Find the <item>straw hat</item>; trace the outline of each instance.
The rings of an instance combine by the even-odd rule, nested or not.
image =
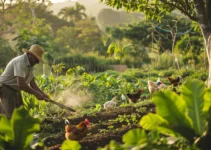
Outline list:
[[[36,44],[33,44],[30,48],[30,50],[24,49],[21,50],[26,53],[26,52],[29,53],[30,53],[36,57],[40,62],[44,63],[44,61],[42,57],[44,52],[43,48]]]

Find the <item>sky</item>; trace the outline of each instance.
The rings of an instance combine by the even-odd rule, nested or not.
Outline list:
[[[57,3],[67,1],[74,1],[72,2],[76,1],[75,2],[79,0],[51,0],[52,3]]]

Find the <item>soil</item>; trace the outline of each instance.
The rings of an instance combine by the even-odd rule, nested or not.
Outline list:
[[[80,150],[95,150],[99,147],[103,147],[108,144],[109,144],[111,140],[115,140],[117,142],[122,143],[122,137],[128,130],[136,128],[140,128],[138,121],[140,120],[142,116],[150,112],[155,112],[155,107],[152,103],[148,105],[139,107],[130,106],[122,107],[118,107],[108,110],[107,111],[103,110],[101,112],[91,115],[84,115],[84,116],[72,119],[67,119],[69,120],[71,124],[77,124],[86,118],[88,118],[91,123],[88,127],[88,132],[87,136],[83,138],[78,141],[82,147],[82,149]],[[47,150],[60,150],[61,145],[65,138],[64,125],[65,127],[64,119],[53,120],[51,119],[47,120],[47,119],[42,123],[41,127],[41,131],[42,135],[45,132],[49,134],[50,135],[51,133],[51,136],[47,136],[42,140],[46,148],[47,146]],[[136,114],[137,118],[137,122],[130,122],[129,124],[127,120],[115,121],[114,120],[119,117],[119,115],[127,116],[131,116],[131,114]],[[140,109],[146,111],[140,111]],[[111,128],[108,127],[113,127]]]

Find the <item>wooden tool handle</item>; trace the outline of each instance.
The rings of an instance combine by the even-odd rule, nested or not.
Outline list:
[[[63,109],[70,110],[68,111],[76,112],[76,111],[69,107],[59,103],[50,99],[48,99],[48,102],[52,103],[58,106]]]

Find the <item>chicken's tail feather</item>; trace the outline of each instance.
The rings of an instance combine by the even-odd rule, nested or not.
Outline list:
[[[70,125],[70,123],[68,119],[65,119],[65,123],[66,125]]]

